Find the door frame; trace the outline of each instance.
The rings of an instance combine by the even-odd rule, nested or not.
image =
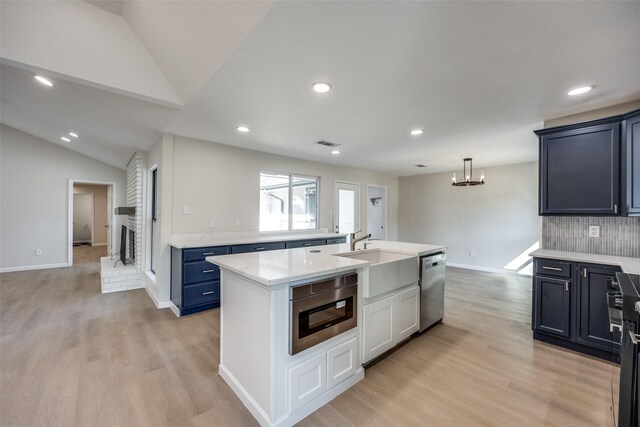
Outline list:
[[[95,232],[94,228],[95,224],[94,217],[95,213],[94,211],[95,207],[94,204],[95,202],[93,193],[73,193],[73,197],[81,195],[84,196],[89,196],[91,201],[90,206],[90,238],[91,246],[94,246],[95,242],[94,236]],[[73,209],[76,206],[72,205]],[[73,211],[72,214],[73,216]],[[73,237],[73,232],[72,235]]]
[[[353,185],[357,187],[356,201],[355,210],[355,216],[354,231],[358,231],[360,226],[360,206],[361,200],[360,184],[359,182],[355,182],[337,179],[334,179],[333,193],[333,232],[336,232],[336,228],[338,224],[338,220],[337,216],[338,210],[338,191],[336,191],[337,184],[344,184]]]
[[[387,200],[388,195],[387,186],[380,185],[374,184],[367,184],[367,199],[369,202],[369,190],[371,187],[380,188],[384,189],[383,203],[384,203],[383,207],[384,215],[384,227],[383,240],[387,240],[388,220],[388,215],[387,211],[388,199]],[[368,225],[368,209],[369,205],[367,203],[367,227]],[[372,231],[368,230],[366,231],[369,233]]]
[[[111,186],[112,190],[111,195],[111,206],[114,207],[116,198],[116,181],[107,181],[83,179],[76,179],[70,178],[68,181],[68,203],[67,226],[67,266],[69,267],[73,266],[73,189],[75,184],[102,185]],[[115,243],[115,238],[114,215],[113,210],[109,210],[107,217],[108,222],[111,226],[111,251],[113,251],[113,247]]]

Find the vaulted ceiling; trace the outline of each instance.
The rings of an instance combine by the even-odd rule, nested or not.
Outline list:
[[[122,168],[134,150],[148,150],[164,132],[300,158],[403,175],[458,169],[463,157],[473,157],[477,167],[536,160],[536,140],[532,132],[545,120],[640,98],[640,48],[640,2],[357,2],[117,1],[1,1],[0,92],[3,123]],[[580,85],[595,85],[593,92],[577,97],[567,97],[566,91]],[[311,83],[318,81],[330,82],[333,91],[322,96],[311,91]],[[313,144],[320,139],[341,144],[341,155],[333,157],[327,148]],[[32,75],[42,74],[54,81],[54,88],[39,87]],[[58,138],[72,129],[82,137],[67,144]],[[238,124],[250,127],[250,133],[237,133]],[[424,129],[423,135],[411,136],[410,129]],[[420,163],[428,166],[420,170],[412,166]]]

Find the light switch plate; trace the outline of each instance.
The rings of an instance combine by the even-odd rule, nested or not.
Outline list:
[[[589,237],[596,237],[596,238],[600,237],[600,226],[589,226]]]
[[[209,228],[214,228],[215,226],[215,221],[214,219],[210,219],[209,222]]]
[[[183,205],[182,208],[182,212],[184,215],[188,215],[190,212],[190,206],[188,205]]]
[[[240,227],[240,221],[239,219],[235,219],[234,224],[235,227]]]
[[[42,256],[43,254],[43,253],[42,249],[36,249],[35,251],[35,255],[38,256]]]

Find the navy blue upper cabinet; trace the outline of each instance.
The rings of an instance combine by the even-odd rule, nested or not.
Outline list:
[[[540,186],[539,215],[618,215],[620,211],[620,131],[621,121],[619,117],[577,125],[573,125],[535,131],[539,137],[540,145],[539,180]]]
[[[626,214],[630,216],[640,215],[640,110],[631,113],[626,116],[623,125],[623,156],[625,160],[626,167],[623,176],[622,184],[625,189],[622,196],[626,198],[625,202]]]

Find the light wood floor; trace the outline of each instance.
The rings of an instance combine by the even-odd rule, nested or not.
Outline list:
[[[81,247],[74,250],[75,267],[0,274],[0,425],[5,426],[249,426],[258,424],[216,373],[219,357],[219,310],[177,319],[168,309],[157,310],[144,290],[101,295],[98,259],[103,253],[99,249]],[[447,268],[446,321],[368,369],[364,380],[300,423],[304,426],[543,426],[612,426],[610,411],[612,381],[617,389],[618,366],[531,340],[530,324],[530,279]]]

